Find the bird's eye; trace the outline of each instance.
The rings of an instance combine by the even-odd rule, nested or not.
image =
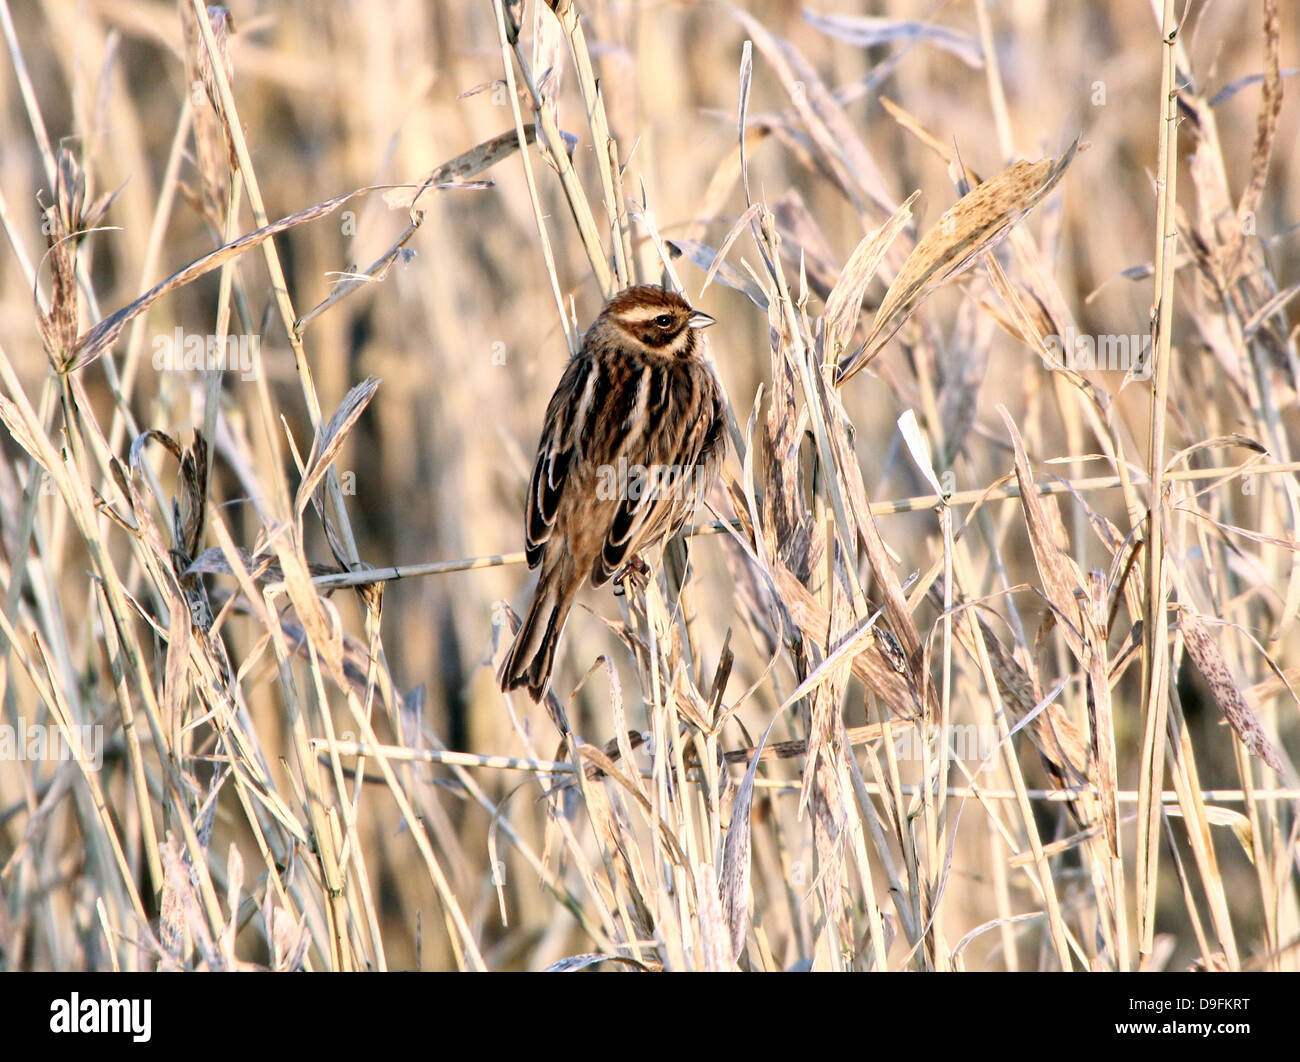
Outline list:
[[[657,326],[663,329],[669,328],[673,323],[673,317],[668,314],[661,314],[654,319]]]

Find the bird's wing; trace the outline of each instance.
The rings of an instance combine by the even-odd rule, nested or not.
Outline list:
[[[526,557],[530,568],[536,567],[541,559],[544,546],[551,536],[565,484],[575,453],[574,414],[584,392],[584,382],[593,368],[590,359],[577,357],[571,360],[549,403],[529,486],[525,519]]]
[[[600,585],[643,548],[677,531],[691,514],[716,475],[725,438],[720,394],[707,367],[695,367],[710,375],[707,379],[694,372],[658,375],[666,370],[647,370],[644,414],[637,419],[641,430],[627,434],[620,452],[630,470],[592,576],[593,585]]]

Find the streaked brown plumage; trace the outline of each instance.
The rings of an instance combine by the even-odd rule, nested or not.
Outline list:
[[[556,646],[575,597],[585,579],[599,587],[625,565],[638,563],[640,552],[678,531],[717,476],[726,448],[724,401],[716,377],[698,350],[696,330],[714,322],[710,316],[694,311],[682,297],[659,287],[639,286],[624,290],[608,302],[583,339],[581,350],[569,363],[548,406],[526,504],[526,549],[529,566],[542,568],[533,600],[499,675],[503,691],[525,686],[536,701],[548,686]],[[648,487],[656,469],[667,469],[659,489]]]

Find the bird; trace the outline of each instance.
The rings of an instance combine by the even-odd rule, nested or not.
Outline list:
[[[680,530],[717,477],[727,451],[726,408],[722,387],[704,354],[699,330],[717,322],[674,291],[654,285],[636,285],[611,297],[584,336],[577,354],[571,358],[549,402],[528,489],[524,522],[527,563],[540,572],[531,603],[497,677],[504,693],[525,685],[532,700],[540,702],[549,684],[556,648],[575,598],[585,580],[597,588],[616,575],[647,576],[649,569],[641,553]]]

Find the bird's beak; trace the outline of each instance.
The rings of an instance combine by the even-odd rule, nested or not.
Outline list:
[[[693,312],[691,316],[688,320],[688,326],[695,329],[704,328],[716,323],[716,318],[699,310]]]

